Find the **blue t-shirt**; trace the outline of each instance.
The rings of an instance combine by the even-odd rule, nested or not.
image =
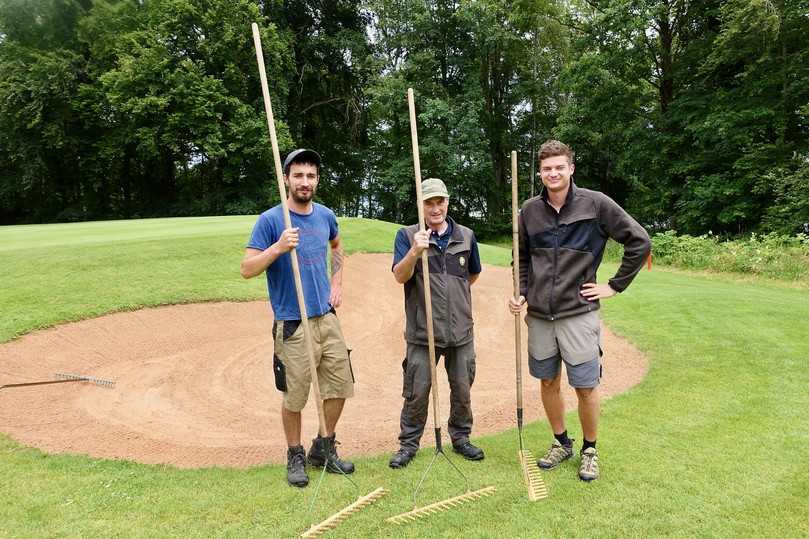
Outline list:
[[[395,238],[393,266],[399,263],[407,254],[411,247],[411,244],[404,228],[400,228]],[[435,240],[439,250],[443,252],[448,246],[454,227],[453,220],[447,219],[448,226],[444,233],[439,235],[437,232],[431,230],[431,239]],[[471,250],[469,256],[468,269],[470,274],[479,274],[482,270],[476,239],[473,234],[471,241]]]
[[[306,216],[290,210],[292,227],[299,227],[299,243],[296,249],[298,258],[307,313],[311,317],[323,315],[330,310],[330,282],[328,277],[326,258],[329,247],[329,241],[338,237],[338,226],[335,214],[329,208],[317,203],[313,203],[313,211]],[[276,320],[300,320],[301,316],[296,293],[290,253],[284,253],[265,270],[269,297]],[[247,247],[260,250],[265,250],[279,239],[285,227],[283,215],[283,208],[280,204],[261,214],[254,227]]]

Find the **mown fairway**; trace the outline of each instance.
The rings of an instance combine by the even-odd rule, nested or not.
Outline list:
[[[331,537],[402,537],[675,536],[809,536],[809,389],[808,291],[760,281],[741,283],[719,276],[699,276],[657,268],[641,274],[627,293],[606,302],[603,314],[609,326],[648,354],[651,366],[647,380],[629,393],[604,402],[600,445],[603,478],[587,486],[576,479],[576,461],[543,475],[552,495],[546,501],[527,503],[516,458],[515,430],[479,440],[488,453],[484,463],[455,462],[472,476],[473,487],[497,485],[497,495],[406,527],[388,528],[383,518],[411,509],[410,493],[431,453],[427,448],[409,468],[395,473],[387,468],[387,455],[357,460],[356,478],[363,494],[383,484],[392,494],[348,520]],[[255,217],[222,217],[0,227],[0,342],[55,323],[153,304],[264,297],[264,280],[242,281],[237,268]],[[19,445],[0,433],[0,536],[266,537],[291,536],[309,526],[305,511],[313,489],[298,490],[286,487],[284,466],[264,466],[248,470],[205,469],[192,471],[72,456],[51,456]],[[347,251],[390,251],[396,225],[347,218],[340,222]],[[329,475],[316,512],[316,521],[352,501],[356,493],[347,481]],[[422,503],[461,493],[461,486],[442,464],[429,477]],[[537,454],[550,442],[547,423],[536,423],[527,428],[528,446]],[[510,254],[506,249],[483,246],[484,263],[509,264]],[[572,436],[581,439],[575,414],[571,414]],[[7,374],[0,354],[0,377]],[[510,389],[502,399],[515,399]],[[607,264],[603,277],[615,269]]]

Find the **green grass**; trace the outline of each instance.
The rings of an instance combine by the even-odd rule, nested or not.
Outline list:
[[[495,496],[406,527],[388,528],[383,518],[410,509],[410,493],[431,452],[427,448],[408,469],[393,473],[386,467],[387,455],[358,459],[356,479],[363,493],[383,484],[392,493],[347,521],[331,537],[458,537],[503,537],[578,536],[582,537],[737,536],[799,537],[809,535],[809,389],[807,322],[809,318],[809,290],[754,280],[743,283],[719,277],[657,268],[642,273],[627,293],[606,302],[603,314],[611,328],[637,345],[650,358],[651,370],[641,385],[604,403],[601,433],[602,479],[588,486],[575,479],[575,461],[544,475],[552,497],[537,504],[526,502],[516,458],[515,430],[479,439],[488,456],[482,463],[455,462],[471,476],[474,487],[493,484],[499,489]],[[265,297],[263,280],[242,281],[237,269],[254,217],[225,217],[10,227],[0,227],[0,307],[0,341],[62,321],[159,303]],[[63,455],[46,455],[0,436],[0,537],[126,536],[131,537],[290,537],[309,525],[304,513],[313,489],[298,490],[286,487],[284,466],[262,466],[247,470],[210,469],[188,470]],[[347,218],[340,223],[348,251],[390,251],[397,225]],[[316,512],[321,518],[351,501],[356,494],[346,480],[329,475]],[[423,503],[459,493],[462,488],[446,465],[440,463],[426,483]],[[526,429],[529,446],[538,453],[550,442],[547,424],[539,421]],[[502,248],[481,246],[484,263],[508,264],[511,254]],[[570,415],[572,436],[581,439],[575,414]],[[616,266],[604,265],[603,278]]]

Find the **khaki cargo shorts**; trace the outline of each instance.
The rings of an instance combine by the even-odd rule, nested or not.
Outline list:
[[[601,377],[600,320],[598,310],[551,321],[530,316],[525,317],[528,329],[529,372],[537,379],[554,379],[558,374],[563,361],[570,385],[576,388],[593,388],[597,386]]]
[[[311,381],[308,355],[305,341],[303,324],[299,321],[278,321],[273,325],[274,349],[273,365],[276,387],[284,393],[283,402],[284,408],[297,413],[303,409],[308,399]],[[354,393],[354,378],[347,347],[336,315],[330,312],[324,315],[310,318],[309,322],[321,396],[324,400],[336,398],[351,398]]]

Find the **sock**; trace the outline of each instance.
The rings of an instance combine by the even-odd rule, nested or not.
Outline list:
[[[554,434],[554,436],[559,443],[565,446],[571,446],[572,444],[572,440],[568,437],[567,430],[566,430],[560,434]]]
[[[595,448],[596,446],[596,441],[588,441],[585,437],[583,440],[582,452],[583,451],[591,447]]]

